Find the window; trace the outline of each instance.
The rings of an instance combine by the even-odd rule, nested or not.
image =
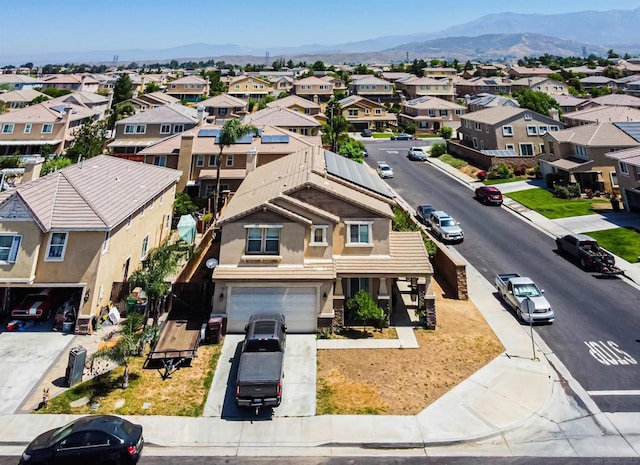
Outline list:
[[[576,156],[581,159],[588,160],[589,160],[589,157],[588,150],[585,146],[577,145],[576,146]]]
[[[462,115],[463,114],[462,110],[458,109],[455,110],[455,115],[458,116]]]
[[[473,140],[473,147],[477,149],[479,147],[478,140],[476,137],[473,137],[472,142]]]
[[[618,179],[617,177],[617,173],[615,172],[611,172],[609,173],[612,186],[612,187],[617,188],[619,187]],[[639,174],[638,172],[635,174]]]
[[[502,128],[503,136],[508,137],[514,136],[513,135],[513,127],[511,126],[503,126]]]
[[[527,126],[527,135],[530,136],[536,136],[538,135],[536,126]]]
[[[140,124],[142,125],[136,125],[136,134],[142,134],[146,133],[146,125]]]
[[[135,125],[131,125],[127,124],[128,125],[125,125],[124,133],[127,134],[131,134],[135,133]]]
[[[444,109],[441,109],[439,112],[440,116],[443,117],[447,117],[448,115],[448,110]]]
[[[173,132],[176,133],[180,133],[184,131],[184,125],[182,124],[175,124],[174,127]]]
[[[47,134],[53,133],[53,124],[49,123],[42,125],[42,133]]]
[[[234,164],[234,159],[233,155],[227,155],[226,160],[226,166],[228,167],[232,167]]]
[[[548,132],[548,126],[539,126],[538,128],[538,132],[540,136],[542,136]]]
[[[211,155],[209,156],[208,165],[211,166],[216,166],[217,164],[217,155]]]
[[[382,110],[378,108],[377,107],[374,111],[375,116],[376,115],[380,115],[382,114]]]
[[[102,247],[102,253],[106,253],[107,252],[109,247],[110,231],[106,231],[105,234]]]
[[[15,263],[17,259],[17,255],[21,242],[22,236],[18,235],[0,235],[0,262],[5,263]]]
[[[64,257],[68,235],[66,232],[57,232],[55,233],[51,233],[47,250],[46,260],[53,261],[62,261]]]
[[[170,229],[171,221],[171,216],[170,214],[166,216],[165,223],[165,230],[169,230]]]
[[[523,156],[533,156],[534,154],[534,148],[533,144],[527,143],[523,143],[521,144],[520,145],[520,155]]]
[[[227,113],[227,108],[219,108],[218,110],[218,114],[221,115],[226,115]]]
[[[277,226],[245,226],[247,229],[246,254],[255,254],[278,255],[279,253],[280,232],[281,226]]]
[[[362,245],[372,245],[371,238],[371,230],[372,222],[347,222],[348,234],[347,241],[347,245],[353,246]]]
[[[529,113],[525,113],[524,116],[524,120],[528,121],[532,120],[532,115]]]
[[[148,249],[149,235],[146,235],[143,240],[142,242],[141,253],[140,258],[141,260],[145,258],[147,254]]]
[[[549,130],[552,132],[558,132],[559,130],[559,126],[555,125],[553,125],[549,127]]]
[[[358,109],[348,109],[348,116],[357,117],[358,115]]]
[[[348,298],[353,298],[354,295],[361,290],[363,290],[368,293],[370,289],[370,282],[369,278],[359,278],[349,278],[348,285]]]
[[[166,156],[162,155],[164,156],[154,156],[153,163],[153,165],[160,166],[166,166]]]
[[[480,131],[482,130],[482,126],[481,123],[477,122],[475,122],[474,125],[475,130]]]
[[[16,126],[12,123],[7,123],[2,126],[2,133],[5,134],[12,134],[14,130],[14,126]]]
[[[429,109],[428,112],[428,116],[431,117],[435,117],[436,113],[434,109]]]
[[[627,176],[629,175],[629,169],[627,163],[620,161],[619,162],[620,173]]]
[[[199,167],[203,167],[204,165],[204,155],[197,155],[196,160],[196,166]]]
[[[162,124],[160,128],[160,133],[163,134],[167,134],[171,133],[171,125],[169,124]]]
[[[24,128],[24,132],[25,134],[29,134],[31,131],[32,127],[32,123],[26,123]]]
[[[545,145],[546,144],[543,143],[539,144],[539,149],[541,154],[544,153],[545,153]]]
[[[131,214],[128,218],[127,224],[127,228],[128,230],[131,226],[132,220],[132,216]]]
[[[506,144],[505,149],[508,150],[514,150],[514,144]]]
[[[315,246],[324,246],[328,245],[327,242],[327,232],[328,226],[324,225],[318,226],[315,225],[311,227],[311,236],[310,245]]]

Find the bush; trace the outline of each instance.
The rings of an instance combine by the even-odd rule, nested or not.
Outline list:
[[[445,154],[446,152],[446,145],[443,143],[435,143],[437,144],[433,144],[431,149],[430,154],[433,157],[439,157]]]
[[[442,126],[439,131],[439,136],[446,140],[452,139],[451,138],[453,133],[453,129],[450,127],[446,126]]]
[[[384,311],[379,307],[377,305],[369,293],[364,290],[360,290],[352,298],[347,300],[346,305],[348,311],[357,316],[364,324],[368,321],[373,321],[377,327],[382,328],[385,318]]]
[[[580,197],[580,188],[578,184],[574,184],[566,186],[559,185],[555,185],[553,192],[554,196],[564,199],[568,199]]]
[[[523,165],[521,165],[513,170],[514,177],[515,176],[522,176],[526,173],[527,167]]]
[[[483,181],[486,179],[487,179],[488,174],[486,171],[482,170],[477,172],[476,175],[479,181]]]
[[[513,171],[510,167],[510,166],[504,163],[500,163],[496,169],[497,174],[498,172],[498,177],[501,179],[507,179],[513,177]]]

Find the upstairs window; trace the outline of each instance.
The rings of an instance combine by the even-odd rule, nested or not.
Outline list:
[[[503,126],[502,129],[503,136],[508,137],[512,137],[514,133],[513,131],[513,127],[511,126]]]
[[[60,261],[64,260],[64,258],[68,236],[68,233],[64,232],[55,232],[50,235],[49,239],[49,243],[47,248],[46,261]]]
[[[537,128],[536,126],[527,126],[527,135],[530,136],[536,136],[538,135]]]
[[[372,234],[371,232],[372,222],[347,222],[347,245],[353,246],[364,245],[372,245]]]
[[[42,125],[42,131],[40,131],[44,134],[49,134],[53,132],[53,124],[49,123]]]
[[[281,226],[250,226],[245,228],[247,229],[246,254],[253,254],[278,255],[279,253],[280,234]]]
[[[315,225],[311,227],[311,236],[310,245],[315,246],[324,246],[328,245],[327,240],[327,234],[328,226],[324,225]]]
[[[18,250],[19,250],[22,238],[22,235],[0,235],[0,263],[15,263],[17,259]]]

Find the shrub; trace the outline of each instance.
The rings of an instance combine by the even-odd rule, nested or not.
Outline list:
[[[477,172],[476,175],[478,179],[478,180],[483,181],[487,178],[488,174],[486,171],[482,170]]]
[[[504,163],[500,163],[496,169],[496,171],[498,174],[500,179],[507,179],[512,177],[513,175],[513,171],[508,165]]]
[[[515,168],[513,171],[514,176],[523,176],[525,173],[527,169],[527,167],[523,165],[520,166]]]
[[[437,143],[432,145],[431,149],[430,154],[433,157],[439,157],[445,154],[446,152],[446,145],[443,143]]]
[[[566,186],[559,185],[555,185],[553,191],[554,196],[564,199],[568,199],[580,197],[580,188],[578,184],[574,184]]]
[[[446,126],[442,126],[439,131],[439,136],[446,140],[452,139],[451,138],[453,133],[453,129],[450,127]]]
[[[346,301],[347,310],[358,317],[364,324],[367,321],[373,321],[377,326],[381,328],[385,319],[384,311],[379,307],[377,305],[369,293],[364,290],[360,290],[350,299]]]

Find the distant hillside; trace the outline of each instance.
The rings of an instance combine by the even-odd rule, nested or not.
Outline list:
[[[407,51],[412,55],[428,56],[462,60],[472,59],[487,60],[509,59],[508,60],[521,58],[525,56],[540,56],[546,53],[553,55],[568,56],[583,56],[583,45],[587,53],[593,53],[599,55],[606,53],[606,46],[589,45],[537,34],[523,33],[515,33],[513,34],[488,34],[475,37],[450,37],[431,40],[423,42],[416,42],[400,45],[385,52]]]

